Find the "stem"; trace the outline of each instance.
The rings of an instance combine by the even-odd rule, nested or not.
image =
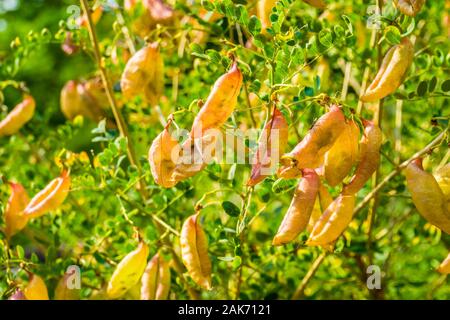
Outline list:
[[[304,291],[309,282],[313,277],[326,256],[328,252],[324,251],[323,251],[314,261],[294,293],[291,298],[291,300],[297,300],[304,296]]]

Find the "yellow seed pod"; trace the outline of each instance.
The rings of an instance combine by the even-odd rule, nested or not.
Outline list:
[[[24,288],[23,292],[27,300],[49,300],[47,287],[41,277],[38,276],[34,274],[32,274],[31,273],[29,282],[25,288]]]
[[[357,161],[359,149],[359,129],[354,121],[350,120],[346,124],[345,128],[331,149],[325,154],[324,173],[325,178],[330,186],[335,186],[342,182],[345,177],[349,174],[353,166]]]
[[[33,197],[27,206],[24,211],[24,215],[29,219],[39,217],[50,211],[56,210],[64,201],[68,194],[70,189],[71,183],[70,175],[68,170],[63,170],[60,176],[52,181],[42,190]]]
[[[427,221],[450,235],[450,213],[447,208],[447,203],[444,195],[439,185],[433,175],[423,170],[422,163],[422,159],[419,158],[409,164],[405,170],[407,186],[412,196],[412,200],[418,211]]]
[[[159,51],[159,47],[158,43],[152,43],[144,47],[134,54],[128,61],[123,72],[120,83],[122,92],[126,99],[131,99],[138,95],[143,94],[146,101],[152,105],[157,105],[164,89],[164,65],[162,57]]]
[[[331,203],[314,227],[306,244],[310,246],[325,245],[335,241],[345,230],[351,221],[352,220],[355,203],[355,195],[341,195]]]
[[[404,14],[410,16],[415,16],[421,9],[425,2],[425,0],[394,0],[394,3],[397,8]]]
[[[272,244],[275,246],[286,244],[292,241],[305,229],[307,225],[314,207],[314,205],[318,191],[320,181],[318,176],[314,170],[310,169],[303,169],[303,176],[295,191],[294,195],[289,208],[273,240]]]
[[[276,4],[277,0],[258,0],[257,7],[257,16],[261,22],[262,32],[266,34],[266,29],[271,27],[272,24],[270,20],[270,15],[272,11]]]
[[[436,180],[444,195],[447,203],[447,208],[450,213],[450,163],[448,163],[448,164],[439,169],[434,175]]]
[[[333,201],[334,200],[330,194],[327,188],[322,184],[320,184],[318,192],[318,196],[316,199],[315,204],[308,223],[307,230],[309,232],[313,231],[314,226],[328,207]]]
[[[161,255],[157,254],[149,261],[142,277],[141,296],[141,300],[166,300],[169,294],[171,278],[169,264]]]
[[[80,298],[80,290],[75,288],[71,289],[68,285],[68,280],[70,280],[71,274],[66,273],[59,280],[55,289],[54,298],[56,300],[79,300]]]
[[[450,274],[450,253],[449,253],[445,260],[440,264],[437,270],[439,272],[445,274]]]
[[[326,8],[326,4],[325,1],[321,0],[304,0],[302,1],[316,8],[322,9]]]
[[[407,38],[402,38],[401,43],[390,48],[383,59],[381,66],[375,78],[366,91],[360,98],[361,101],[366,102],[373,102],[381,99],[396,91],[400,85],[401,85],[408,70],[413,61],[414,55],[414,49],[411,41]]]
[[[0,137],[5,136],[9,136],[14,134],[19,131],[21,127],[22,127],[33,117],[35,109],[35,101],[32,96],[27,95],[22,102],[15,106],[13,110],[0,122]]]
[[[12,192],[5,209],[4,216],[5,214],[5,224],[6,226],[5,231],[7,238],[9,238],[21,230],[25,227],[28,221],[27,217],[22,213],[29,202],[29,198],[27,192],[21,184],[11,182],[10,185]]]
[[[117,266],[108,284],[107,291],[108,298],[115,299],[121,297],[139,281],[145,269],[149,252],[148,246],[142,241],[141,241],[136,249],[125,256]]]
[[[198,221],[199,214],[198,213],[189,217],[184,223],[182,227],[180,239],[182,258],[182,260],[187,269],[189,274],[196,283],[201,287],[205,289],[210,290],[212,286],[211,283],[211,263],[208,255],[207,238],[201,226]]]

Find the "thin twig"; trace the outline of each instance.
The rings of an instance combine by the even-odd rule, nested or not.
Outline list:
[[[294,294],[292,295],[291,300],[297,300],[303,297],[304,293],[304,291],[309,282],[313,277],[321,264],[324,260],[328,253],[329,252],[323,251],[314,261],[299,285],[296,290]]]

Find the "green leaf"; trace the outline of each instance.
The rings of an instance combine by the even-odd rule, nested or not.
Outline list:
[[[388,42],[388,43],[392,45],[396,45],[400,43],[401,39],[401,34],[398,28],[394,26],[388,26],[384,31],[384,36]]]
[[[441,88],[443,92],[447,92],[450,91],[450,79],[445,80],[442,84],[441,87]]]
[[[250,18],[248,25],[249,32],[254,36],[260,33],[261,31],[261,23],[259,19],[254,15],[253,14]]]
[[[279,179],[275,181],[272,186],[272,191],[275,193],[283,193],[288,191],[296,187],[297,183],[297,180],[295,179]]]
[[[324,46],[328,48],[333,45],[333,39],[331,31],[327,29],[324,29],[319,32],[319,42]]]
[[[437,84],[437,79],[435,75],[429,82],[429,86],[428,90],[431,94],[435,89]]]
[[[25,254],[24,251],[23,247],[19,245],[17,245],[16,248],[17,257],[20,259],[24,259]]]
[[[417,94],[419,97],[423,97],[427,92],[428,88],[428,82],[426,81],[421,81],[418,86],[417,89]]]
[[[226,201],[222,202],[222,207],[227,214],[233,217],[235,217],[239,216],[241,211],[239,207],[238,207],[233,203],[229,201]]]

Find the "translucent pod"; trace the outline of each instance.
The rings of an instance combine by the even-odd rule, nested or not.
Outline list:
[[[425,0],[394,0],[394,3],[397,8],[404,14],[410,16],[415,16],[421,9],[425,2]]]
[[[17,183],[10,182],[11,191],[12,191],[7,203],[4,214],[5,222],[5,232],[8,239],[25,227],[29,219],[23,214],[23,212],[30,200],[27,193],[25,189],[21,184]]]
[[[288,142],[288,124],[282,113],[276,108],[274,108],[272,118],[266,124],[258,142],[258,146],[253,158],[252,165],[251,175],[247,182],[247,186],[253,186],[264,180],[264,178],[272,174],[271,168],[275,168],[279,161],[280,156],[284,152]]]
[[[296,189],[289,208],[273,240],[272,244],[275,246],[286,244],[296,239],[299,234],[307,227],[311,214],[313,210],[319,188],[320,180],[315,171],[311,169],[303,169],[303,177],[300,181]]]
[[[375,78],[369,86],[364,94],[360,98],[361,101],[366,102],[373,102],[381,99],[396,91],[400,85],[401,85],[408,70],[413,61],[414,55],[414,48],[411,42],[408,38],[403,38],[399,44],[390,48],[383,59],[381,66]]]
[[[334,200],[330,194],[327,188],[321,183],[319,186],[318,195],[315,202],[314,208],[308,223],[307,230],[309,232],[311,232],[317,222],[328,207],[333,201]]]
[[[59,280],[55,289],[54,298],[56,300],[79,300],[80,298],[80,289],[75,288],[71,288],[69,285],[70,277],[73,275],[66,273]]]
[[[437,270],[439,272],[445,274],[450,274],[450,253],[449,253],[445,260],[440,264]]]
[[[277,0],[258,0],[257,7],[257,15],[261,23],[262,31],[264,33],[266,33],[266,29],[271,27],[272,25],[270,18],[270,16],[272,12],[273,7],[275,7]]]
[[[142,284],[141,289],[141,300],[166,300],[169,294],[171,279],[169,263],[158,253],[148,263],[141,280]]]
[[[436,180],[432,174],[425,171],[422,166],[422,159],[420,158],[410,163],[405,170],[407,187],[411,194],[412,200],[418,211],[427,221],[450,235],[450,213],[447,208],[447,204],[445,196]]]
[[[224,124],[234,111],[243,81],[243,77],[241,72],[238,68],[235,61],[229,71],[217,79],[205,103],[195,118],[192,126],[191,135],[192,138],[201,138],[204,132],[213,128],[218,128]]]
[[[341,109],[337,106],[333,105],[328,112],[319,118],[303,139],[290,153],[286,154],[281,157],[281,163],[282,165],[278,172],[278,176],[281,178],[287,178],[298,173],[298,169],[309,168],[317,168],[323,164],[325,153],[330,150],[346,127],[345,117]]]
[[[29,282],[25,288],[24,287],[23,292],[27,300],[49,300],[48,291],[46,285],[42,279],[42,278],[34,274],[30,274],[30,277]]]
[[[328,207],[315,225],[306,244],[310,246],[315,246],[319,245],[323,246],[335,241],[345,230],[351,221],[352,220],[355,203],[355,195],[344,195],[342,194],[334,200]]]
[[[344,187],[342,192],[345,194],[356,194],[365,184],[371,177],[378,167],[380,159],[380,150],[382,142],[382,133],[378,126],[376,126],[372,121],[363,120],[364,127],[365,127],[363,136],[360,145],[359,162],[354,174],[349,184]]]
[[[50,211],[56,210],[65,200],[69,192],[71,184],[71,180],[70,175],[68,170],[64,169],[59,177],[53,180],[42,190],[33,197],[24,210],[24,214],[28,219],[33,218],[39,217]]]
[[[335,186],[341,183],[345,177],[349,174],[354,165],[357,161],[359,150],[359,137],[360,133],[357,125],[353,120],[349,120],[346,124],[345,128],[331,149],[325,154],[324,173],[325,178],[330,186]]]
[[[157,105],[159,100],[163,93],[164,87],[164,65],[162,57],[159,50],[159,46],[157,42],[147,45],[135,53],[128,61],[123,72],[120,83],[122,92],[126,99],[132,99],[138,95],[143,94],[146,101],[152,105]]]
[[[114,299],[121,297],[139,281],[145,269],[149,252],[148,246],[142,241],[141,241],[136,249],[125,256],[116,267],[107,287],[107,294],[109,298]]]
[[[199,286],[207,290],[210,290],[212,286],[211,281],[211,263],[208,254],[207,238],[201,226],[198,221],[199,214],[197,213],[189,217],[184,223],[182,227],[180,239],[182,258],[182,260],[187,269],[190,276]]]
[[[16,133],[33,117],[35,110],[35,101],[31,95],[26,95],[22,102],[15,106],[13,110],[0,122],[0,137],[4,136],[8,136],[12,135]]]
[[[445,197],[447,204],[447,209],[450,213],[450,163],[449,163],[437,170],[435,174],[434,173],[435,178],[441,189]]]

